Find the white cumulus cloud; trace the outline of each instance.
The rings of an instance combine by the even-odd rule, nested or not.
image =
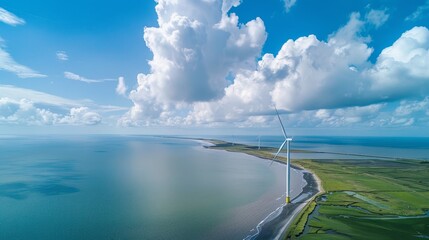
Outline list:
[[[57,120],[57,123],[61,124],[78,125],[95,125],[100,123],[102,119],[102,118],[98,113],[90,111],[87,107],[81,107],[77,108],[74,108],[70,109],[70,113],[67,115]]]
[[[25,24],[25,20],[22,20],[24,19],[18,17],[12,13],[8,11],[3,8],[0,7],[0,21],[7,24],[12,26],[21,25]]]
[[[118,85],[116,87],[116,93],[120,95],[125,96],[126,92],[127,94],[127,88],[128,90],[126,83],[125,85],[125,81],[124,77],[119,77],[118,80]]]
[[[379,27],[389,19],[386,10],[371,10],[363,17],[358,13],[352,13],[348,22],[323,41],[313,35],[287,40],[277,54],[267,53],[256,61],[266,37],[265,29],[262,20],[256,19],[240,26],[237,15],[229,12],[231,6],[238,5],[238,1],[229,2],[223,1],[221,9],[207,14],[207,6],[216,2],[220,8],[220,1],[196,2],[159,1],[157,8],[159,28],[146,28],[145,40],[155,57],[150,61],[151,73],[138,75],[138,88],[129,94],[134,106],[118,122],[125,125],[174,124],[212,124],[226,122],[235,122],[244,125],[272,120],[274,106],[287,115],[288,120],[296,126],[343,126],[365,124],[376,126],[414,124],[425,121],[423,117],[398,121],[399,115],[394,121],[388,112],[397,102],[411,97],[420,98],[429,95],[429,83],[428,52],[429,30],[424,27],[415,27],[403,33],[391,46],[384,49],[374,63],[369,60],[374,51],[370,46],[371,38],[365,32],[368,26]],[[213,66],[205,62],[217,62]],[[186,11],[191,8],[193,15]],[[219,54],[226,51],[228,55]]]
[[[395,41],[393,45],[383,50],[379,56],[374,67],[367,72],[372,79],[372,86],[368,90],[377,94],[384,99],[397,100],[402,98],[425,94],[429,93],[429,63],[429,30],[425,27],[415,27],[410,30],[403,33],[399,39]]]
[[[389,18],[389,14],[387,14],[387,10],[376,10],[372,9],[367,13],[366,18],[366,20],[371,23],[377,28],[383,25]]]
[[[374,50],[368,46],[369,37],[361,37],[361,32],[365,24],[376,24],[372,22],[360,20],[360,14],[354,13],[347,24],[331,35],[327,42],[321,41],[313,35],[286,42],[276,56],[272,54],[265,54],[259,62],[256,70],[239,72],[234,80],[234,84],[225,89],[226,96],[219,101],[205,102],[196,104],[188,117],[188,121],[223,121],[243,119],[249,116],[267,114],[267,109],[271,109],[275,106],[280,109],[290,112],[296,112],[321,109],[339,109],[363,106],[398,100],[413,96],[423,96],[429,92],[429,71],[428,67],[429,34],[428,29],[421,27],[414,28],[406,32],[390,47],[383,50],[374,65],[368,60]],[[337,120],[339,115],[333,115]],[[354,119],[349,117],[349,122]]]
[[[179,108],[185,104],[191,104],[195,102],[208,101],[219,99],[225,95],[225,88],[228,84],[227,76],[233,75],[241,68],[248,68],[255,65],[254,59],[259,56],[263,45],[266,39],[266,34],[263,22],[259,17],[244,24],[239,23],[238,16],[233,13],[229,13],[232,7],[239,5],[240,1],[220,0],[205,1],[195,0],[185,0],[181,1],[169,0],[159,0],[156,9],[159,27],[146,27],[144,33],[144,41],[153,54],[153,59],[149,61],[150,73],[138,75],[138,88],[130,92],[130,99],[134,102],[134,106],[125,117],[132,120],[137,120],[143,118],[158,118],[162,114],[166,115],[169,110]]]
[[[0,85],[0,123],[7,124],[36,125],[95,125],[101,123],[103,119],[108,119],[102,123],[106,124],[115,124],[112,119],[106,118],[106,115],[113,116],[126,112],[129,108],[125,107],[109,105],[99,105],[91,100],[75,100],[65,98],[39,91],[7,85]]]
[[[116,88],[116,92],[118,95],[122,95],[124,96],[126,95],[127,87],[125,83],[124,77],[119,77],[118,79],[118,83]]]
[[[356,105],[365,105],[370,102],[367,97],[360,98],[366,94],[362,88],[369,86],[358,72],[351,70],[350,65],[364,70],[369,65],[367,61],[373,50],[366,45],[367,39],[358,34],[365,23],[360,20],[359,14],[352,14],[349,22],[330,37],[327,42],[318,40],[314,35],[293,40],[288,40],[275,56],[269,53],[264,55],[257,65],[256,70],[241,71],[234,80],[234,84],[225,89],[226,94],[224,98],[216,102],[196,103],[188,119],[202,120],[239,119],[244,116],[257,115],[264,115],[276,106],[280,109],[288,111],[298,111],[325,108],[338,108]]]
[[[356,125],[365,123],[380,116],[380,111],[386,106],[383,104],[374,104],[370,105],[361,107],[351,107],[336,109],[325,109],[315,110],[314,117],[321,122],[316,125],[324,127],[339,127]]]
[[[37,125],[95,125],[101,122],[102,118],[98,113],[90,111],[87,107],[83,107],[71,108],[69,112],[65,114],[55,113],[47,109],[36,106],[34,102],[25,98],[16,100],[10,98],[2,97],[0,100],[0,123],[7,124]]]

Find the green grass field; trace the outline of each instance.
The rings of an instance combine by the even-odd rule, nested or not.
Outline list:
[[[429,239],[429,162],[414,160],[375,160],[361,159],[347,160],[304,160],[292,161],[292,163],[316,173],[321,180],[325,193],[321,194],[302,211],[288,230],[287,239],[422,239]],[[261,148],[260,150],[256,147],[217,141],[210,141],[216,145],[209,148],[226,150],[233,152],[241,152],[271,160],[276,149],[270,148]],[[286,161],[281,156],[278,161]]]
[[[315,201],[317,206],[308,219],[304,231],[298,233],[290,231],[288,238],[311,239],[416,239],[429,238],[429,166],[428,162],[413,160],[363,160],[301,160],[294,163],[316,173],[322,181],[326,193],[318,197]]]

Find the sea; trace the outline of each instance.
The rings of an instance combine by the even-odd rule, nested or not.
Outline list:
[[[154,136],[106,135],[66,136],[17,136],[1,135],[0,140],[0,239],[186,239],[242,239],[256,236],[261,226],[278,213],[285,201],[285,165],[260,159],[249,155],[204,148],[210,143],[189,139]],[[378,159],[397,158],[429,160],[429,138],[423,138],[294,136],[291,149],[307,150],[313,153],[292,153],[292,158],[346,159],[365,158]],[[283,140],[282,136],[203,136],[205,137],[258,146],[279,147]],[[306,183],[303,179],[303,172],[292,169],[292,198],[297,197]]]
[[[285,203],[285,165],[277,163],[270,165],[269,161],[240,153],[233,153],[205,148],[206,142],[187,139],[147,136],[90,135],[86,136],[10,136],[2,135],[0,139],[0,239],[65,239],[242,239],[257,234],[262,223],[266,222]],[[301,171],[292,170],[292,198],[297,197],[305,185]]]

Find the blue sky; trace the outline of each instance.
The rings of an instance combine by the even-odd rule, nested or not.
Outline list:
[[[187,134],[270,134],[278,133],[278,124],[273,115],[275,106],[279,109],[287,127],[294,134],[414,135],[427,136],[429,124],[429,1],[380,0],[376,1],[339,1],[281,0],[265,1],[251,0],[115,1],[17,1],[0,1],[0,132],[5,133],[108,133]]]

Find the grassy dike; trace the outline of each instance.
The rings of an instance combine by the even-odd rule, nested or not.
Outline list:
[[[296,218],[287,232],[286,239],[429,239],[429,162],[414,160],[396,160],[390,159],[380,160],[364,159],[349,160],[304,160],[292,161],[293,164],[314,172],[321,180],[325,192],[313,199],[301,212]],[[235,152],[240,152],[267,159],[272,159],[272,154],[277,149],[269,148],[261,148],[259,151],[257,147],[212,140],[212,149],[220,149]],[[286,160],[280,156],[279,161]]]

